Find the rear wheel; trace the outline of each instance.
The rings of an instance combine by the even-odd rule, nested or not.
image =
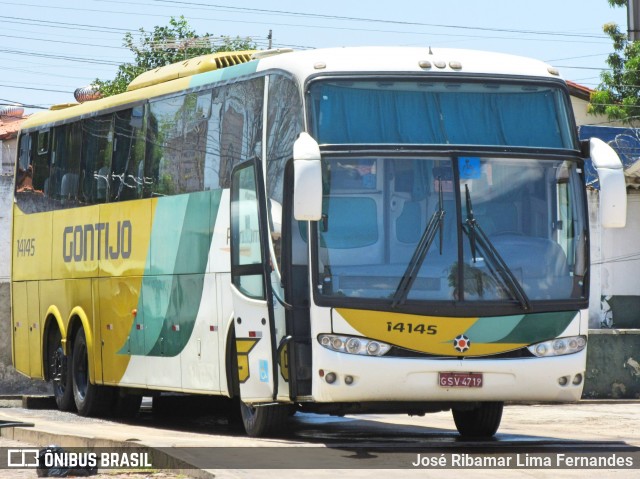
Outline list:
[[[502,402],[482,402],[477,407],[470,409],[452,409],[453,418],[457,429],[460,434],[465,437],[491,437],[496,433],[501,421],[504,403]]]
[[[73,396],[78,413],[82,416],[97,416],[106,414],[112,404],[113,398],[113,388],[102,387],[91,383],[90,380],[88,364],[88,351],[85,333],[83,328],[79,328],[75,336],[73,344],[73,351],[71,359],[71,370],[73,386]]]
[[[50,379],[52,383],[53,393],[58,409],[62,411],[71,411],[75,410],[75,406],[71,376],[69,358],[64,353],[61,342],[61,334],[57,326],[53,326],[48,336],[47,345],[47,365]]]
[[[241,414],[244,427],[248,435],[252,437],[259,437],[272,434],[277,434],[283,432],[286,428],[286,423],[290,415],[290,408],[286,405],[276,405],[260,406],[256,407],[248,405],[241,401],[240,406]]]

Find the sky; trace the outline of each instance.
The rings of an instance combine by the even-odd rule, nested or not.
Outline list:
[[[55,104],[74,102],[73,93],[76,88],[88,85],[96,78],[113,80],[119,64],[132,60],[132,53],[122,45],[125,32],[131,32],[138,37],[140,27],[151,32],[155,26],[168,26],[170,17],[183,15],[199,35],[250,37],[260,48],[268,48],[267,36],[272,30],[273,46],[303,49],[342,46],[383,45],[460,48],[495,51],[537,58],[558,67],[563,78],[591,88],[597,87],[608,54],[612,52],[611,40],[601,31],[604,24],[614,21],[626,32],[626,8],[611,8],[606,0],[451,0],[440,2],[433,0],[394,0],[389,2],[371,1],[326,0],[310,2],[298,0],[237,0],[225,3],[220,0],[129,0],[0,0],[0,106],[11,104],[27,105],[27,114]]]

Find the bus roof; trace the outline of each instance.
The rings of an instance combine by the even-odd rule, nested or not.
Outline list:
[[[348,72],[359,73],[414,73],[499,75],[551,78],[559,78],[558,71],[541,61],[523,57],[484,51],[422,47],[346,47],[297,51],[286,50],[269,52],[258,52],[251,57],[248,52],[234,52],[243,54],[242,61],[235,62],[230,66],[200,73],[196,68],[193,74],[179,74],[180,65],[188,66],[188,62],[181,62],[163,68],[172,72],[167,81],[157,83],[145,81],[153,75],[149,72],[144,73],[132,82],[137,88],[121,94],[76,105],[67,105],[63,108],[35,114],[23,123],[22,130],[29,130],[45,125],[55,125],[70,119],[77,119],[116,109],[121,106],[143,102],[147,99],[195,88],[249,74],[274,69],[289,71],[302,82],[311,75]]]
[[[489,74],[559,78],[558,71],[542,61],[524,57],[492,52],[470,50],[421,47],[345,47],[299,51],[283,55],[268,57],[260,62],[258,70],[277,68],[288,70],[302,78],[322,72],[416,72]]]

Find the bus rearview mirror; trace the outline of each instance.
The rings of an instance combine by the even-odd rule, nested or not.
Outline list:
[[[599,200],[600,221],[603,228],[620,228],[626,225],[627,198],[626,191],[626,185],[623,166],[617,154],[612,147],[603,141],[597,138],[591,138],[589,143],[590,157],[598,175],[600,187]]]
[[[294,218],[299,221],[319,221],[322,216],[322,175],[320,149],[318,144],[308,133],[302,132],[294,144],[293,150],[294,168],[294,189],[293,208]]]

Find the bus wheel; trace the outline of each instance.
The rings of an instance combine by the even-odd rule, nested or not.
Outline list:
[[[462,436],[469,437],[490,437],[495,434],[500,424],[503,410],[504,402],[484,402],[472,409],[452,409],[452,413],[457,430]]]
[[[254,407],[245,403],[240,400],[240,407],[243,424],[248,435],[252,437],[259,437],[271,434],[275,434],[283,432],[286,428],[286,423],[288,419],[290,408],[286,405],[273,405]]]
[[[61,343],[61,334],[58,328],[55,326],[48,336],[47,351],[47,365],[49,369],[49,377],[52,382],[52,387],[54,396],[58,409],[62,411],[71,411],[75,410],[75,405],[71,381],[70,364],[68,357],[64,354]]]
[[[71,361],[71,371],[73,387],[73,394],[76,407],[80,416],[95,416],[104,415],[109,409],[113,400],[113,388],[107,388],[92,384],[89,379],[88,358],[88,351],[85,333],[83,328],[79,328],[75,336]]]

